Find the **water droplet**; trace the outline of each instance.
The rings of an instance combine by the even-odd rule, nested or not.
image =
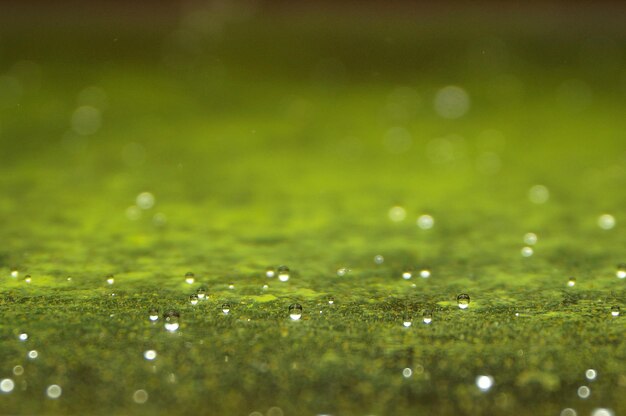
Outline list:
[[[30,275],[26,275],[24,281],[27,283],[31,283],[32,280]]]
[[[330,296],[328,299],[328,303],[331,305],[333,305],[335,301],[334,297]]]
[[[461,309],[467,309],[469,306],[470,300],[470,296],[467,294],[462,293],[457,296],[457,300],[458,306]]]
[[[542,204],[547,202],[550,196],[550,192],[549,192],[548,188],[542,185],[536,185],[531,187],[528,193],[528,196],[531,202],[535,204]]]
[[[524,257],[528,257],[532,256],[534,252],[532,248],[527,246],[528,247],[523,247],[521,250],[521,255]]]
[[[410,314],[406,313],[403,317],[403,326],[407,328],[411,326],[412,324],[412,317]]]
[[[204,288],[198,288],[196,292],[197,298],[200,300],[205,300],[207,297],[207,290]]]
[[[384,263],[384,257],[381,255],[376,255],[374,258],[374,262],[379,265]]]
[[[431,273],[430,269],[422,269],[420,272],[420,277],[423,278],[429,278],[431,277]]]
[[[597,373],[595,369],[587,369],[585,373],[585,377],[589,380],[595,380],[597,376]]]
[[[13,391],[15,386],[14,380],[7,378],[0,380],[0,392],[5,393],[9,393]]]
[[[133,401],[138,404],[142,404],[146,403],[149,397],[148,393],[144,390],[143,389],[139,389],[134,392],[133,397]]]
[[[567,283],[567,286],[570,287],[574,287],[576,284],[576,278],[574,277],[570,277]]]
[[[230,310],[230,305],[228,303],[224,303],[222,306],[222,311],[224,315],[229,314]]]
[[[605,230],[609,230],[615,227],[616,223],[615,219],[612,215],[608,214],[603,214],[598,218],[597,222],[599,227]]]
[[[155,308],[153,308],[149,310],[149,319],[151,322],[155,322],[158,320],[159,316],[158,310]]]
[[[114,284],[114,276],[112,275],[107,275],[107,277],[106,282],[110,285]]]
[[[528,245],[533,245],[537,243],[538,239],[537,235],[534,233],[526,233],[523,238],[524,243]]]
[[[572,408],[565,408],[561,411],[560,416],[577,416],[577,412]]]
[[[425,214],[420,216],[417,220],[417,224],[419,228],[425,230],[433,228],[434,224],[434,218],[429,215]]]
[[[38,351],[36,350],[32,350],[28,352],[27,355],[29,359],[33,360],[37,358],[38,358]]]
[[[26,341],[28,338],[29,337],[27,333],[20,333],[18,337],[20,341]]]
[[[19,273],[17,269],[12,269],[10,274],[12,278],[17,278],[19,275]]]
[[[424,324],[430,324],[432,321],[432,312],[429,310],[425,310],[423,314],[423,320]]]
[[[275,269],[272,267],[268,267],[266,270],[265,274],[267,278],[271,278],[275,277],[276,273]]]
[[[301,319],[302,314],[303,310],[301,305],[296,303],[289,306],[289,315],[292,320],[297,320]]]
[[[494,383],[494,379],[492,376],[488,375],[481,375],[476,378],[476,385],[481,391],[485,392],[491,389]]]
[[[606,408],[597,408],[592,411],[591,416],[615,416],[615,414],[612,409]],[[571,416],[576,416],[575,414]]]
[[[17,376],[19,376],[23,374],[24,373],[24,369],[23,366],[19,365],[15,365],[13,369],[13,374]]]
[[[406,211],[403,207],[399,206],[393,206],[389,211],[388,215],[391,221],[395,222],[399,222],[403,221],[406,217]]]
[[[269,285],[265,284],[262,286],[262,290],[267,290],[269,289]]]
[[[191,272],[187,272],[185,275],[185,282],[188,284],[193,284],[195,281],[195,274]]]
[[[191,305],[197,305],[199,300],[198,295],[196,294],[191,294],[189,298]]]
[[[404,378],[410,378],[412,376],[413,372],[411,368],[404,368],[402,372]]]
[[[349,270],[347,268],[343,267],[337,270],[337,275],[338,277],[342,277],[346,275],[347,274]]]
[[[231,290],[233,290],[235,287],[234,283],[230,282],[232,283],[229,283],[228,288]]]
[[[165,329],[171,332],[173,332],[179,329],[179,322],[180,314],[176,311],[171,310],[173,311],[169,311],[164,314],[164,325]]]
[[[157,358],[157,352],[154,350],[146,350],[143,354],[144,358],[149,361],[151,361]]]
[[[622,263],[617,266],[616,278],[617,277],[621,279],[622,279],[626,278],[626,263]]]
[[[277,273],[278,279],[282,282],[287,282],[290,278],[290,271],[289,267],[282,265],[277,268]]]
[[[147,210],[153,207],[155,203],[155,199],[153,194],[149,192],[141,192],[136,198],[136,205],[141,209]]]
[[[59,385],[53,384],[46,389],[46,395],[51,399],[57,399],[61,396],[62,392],[62,388]]]
[[[412,272],[407,270],[408,271],[403,272],[402,274],[402,278],[406,280],[408,280],[412,278]]]
[[[587,399],[590,396],[591,392],[590,388],[586,386],[580,386],[577,391],[578,396],[583,399]]]
[[[620,316],[620,307],[618,306],[614,306],[612,307],[611,308],[611,315],[615,317]]]

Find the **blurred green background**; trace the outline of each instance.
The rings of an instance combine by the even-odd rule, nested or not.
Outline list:
[[[129,414],[133,413],[320,414],[532,414],[590,414],[604,408],[620,415],[626,383],[624,317],[612,317],[609,308],[626,303],[625,281],[616,277],[616,265],[626,262],[624,229],[626,196],[626,8],[618,2],[444,3],[222,2],[3,3],[0,7],[0,217],[1,323],[0,378],[13,380],[16,388],[0,396],[0,414]],[[147,321],[150,307],[181,310],[181,329],[173,335]],[[265,278],[265,268],[284,264],[293,270],[289,283]],[[192,307],[187,299],[200,285],[209,289],[209,300]],[[296,301],[305,307],[302,322],[289,322],[287,307]],[[494,389],[482,393],[474,383],[480,373],[495,377]],[[456,296],[464,291],[473,297],[469,311],[456,310]],[[55,382],[64,388],[59,400],[46,398],[46,387]],[[149,347],[159,352],[155,365],[140,355]],[[432,325],[421,324],[423,310],[435,311]],[[578,387],[594,383],[590,398],[581,398]],[[432,229],[417,223],[424,214],[435,220]],[[601,375],[593,382],[582,377],[589,367]],[[416,317],[412,328],[402,327],[403,315]],[[35,361],[25,355],[35,347],[42,355]],[[146,389],[148,400],[137,400],[134,392]],[[197,278],[191,286],[183,278],[191,270]],[[229,302],[232,312],[222,317],[221,304]],[[416,276],[423,269],[431,270],[431,279]],[[25,344],[17,338],[24,330],[30,335]],[[404,367],[413,369],[412,378],[401,375]]]

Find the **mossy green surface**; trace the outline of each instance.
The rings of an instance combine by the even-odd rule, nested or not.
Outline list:
[[[382,415],[399,414],[555,414],[569,406],[584,415],[602,406],[622,415],[626,390],[626,319],[609,313],[612,306],[626,307],[626,279],[615,278],[616,264],[626,262],[626,73],[624,69],[624,32],[597,23],[579,30],[526,27],[513,18],[510,26],[488,20],[451,30],[443,23],[416,24],[407,18],[358,19],[348,24],[322,17],[278,16],[225,20],[218,36],[194,26],[65,25],[44,29],[6,25],[1,33],[0,99],[0,379],[12,378],[16,389],[0,396],[1,414],[275,414],[278,406],[286,414]],[[94,85],[106,93],[106,102],[86,102],[101,111],[102,124],[95,134],[82,136],[71,131],[78,93]],[[436,92],[447,85],[459,85],[470,95],[470,111],[458,119],[441,118],[432,106]],[[181,328],[172,334],[147,319],[151,307],[181,312]],[[140,192],[152,192],[156,204],[131,220],[127,212]],[[293,272],[288,283],[265,277],[266,267],[287,264]],[[541,205],[529,201],[529,188],[546,185],[551,197]],[[520,255],[528,231],[539,235],[530,258]],[[431,278],[401,279],[403,270],[430,268]],[[188,296],[200,287],[208,288],[209,298],[192,307]],[[495,378],[489,392],[479,392],[474,379],[483,374]],[[294,302],[304,306],[302,321],[290,321],[287,307]],[[597,226],[599,215],[612,214],[617,224],[608,231]],[[387,214],[394,205],[406,209],[406,219],[394,223]],[[415,224],[421,214],[433,215],[435,226],[425,231]],[[458,310],[455,299],[460,292],[472,296],[469,310]],[[64,389],[58,400],[46,399],[45,390],[52,383]],[[150,395],[145,404],[134,403],[133,393],[142,388]],[[410,142],[394,140],[393,129],[410,134]],[[576,394],[581,384],[593,391],[586,401]],[[434,311],[431,325],[421,323],[423,310]],[[588,367],[599,372],[596,381],[584,379]],[[157,350],[156,361],[144,360],[144,350]],[[414,316],[412,327],[402,327],[405,314]],[[195,272],[195,284],[184,283],[188,271]],[[224,302],[232,307],[227,317],[220,310]],[[22,376],[11,373],[17,364],[24,367]],[[577,277],[575,287],[566,286],[569,276]],[[26,357],[29,350],[39,351],[36,360]]]

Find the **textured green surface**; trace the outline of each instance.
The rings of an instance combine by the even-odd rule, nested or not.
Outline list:
[[[626,320],[609,314],[612,305],[626,306],[626,280],[615,278],[616,264],[626,261],[626,110],[623,34],[600,25],[552,33],[549,27],[489,22],[450,31],[446,24],[363,18],[350,23],[283,17],[279,19],[229,20],[215,33],[191,25],[175,28],[58,25],[51,29],[7,27],[1,32],[0,103],[0,378],[14,379],[16,390],[0,396],[1,414],[249,414],[256,410],[271,416],[299,414],[556,414],[570,406],[583,415],[601,406],[623,414],[626,389]],[[106,92],[106,102],[87,101],[102,112],[102,127],[93,135],[72,134],[70,120],[81,90],[94,85]],[[459,119],[442,119],[432,107],[436,92],[450,83],[466,89],[472,103],[468,112]],[[173,334],[147,320],[150,307],[181,312],[181,329]],[[138,194],[147,191],[155,195],[156,205],[132,221],[126,214]],[[408,149],[389,148],[386,133],[400,126],[412,135]],[[266,266],[288,264],[294,273],[286,284],[264,276]],[[548,187],[551,196],[545,204],[532,204],[527,193],[537,183]],[[538,233],[532,257],[520,255],[525,232]],[[433,277],[402,280],[403,270],[430,267]],[[483,394],[474,383],[481,373],[495,377],[494,388]],[[187,298],[201,286],[208,288],[210,298],[192,307]],[[301,321],[289,321],[288,306],[297,301],[305,310]],[[418,215],[432,214],[436,226],[424,231],[415,225]],[[387,214],[394,205],[406,208],[406,220],[393,223]],[[597,226],[599,215],[613,214],[617,226],[607,231]],[[465,292],[473,298],[468,311],[456,308],[456,295]],[[46,399],[45,389],[56,383],[64,389],[59,400]],[[145,404],[134,403],[132,394],[142,388],[150,395]],[[590,385],[592,395],[584,401],[576,393],[580,385]],[[431,325],[420,322],[425,308],[434,311]],[[587,381],[583,375],[588,367],[598,370],[597,380]],[[148,348],[159,354],[153,363],[142,358]],[[183,281],[188,270],[197,274],[193,286]],[[413,327],[402,327],[405,314],[414,315]],[[224,301],[232,306],[228,317],[220,311]],[[12,375],[14,365],[23,365],[24,375]],[[413,368],[413,377],[402,377],[404,367]],[[576,276],[576,287],[566,287],[569,276]],[[40,352],[36,360],[26,358],[32,349]],[[336,273],[342,266],[351,270],[341,278]],[[374,264],[375,255],[384,255],[384,264]]]

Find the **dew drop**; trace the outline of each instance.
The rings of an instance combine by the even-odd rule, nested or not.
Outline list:
[[[133,397],[133,401],[138,404],[143,404],[147,402],[149,396],[147,392],[143,389],[139,389],[134,392]]]
[[[30,275],[26,275],[24,281],[27,283],[31,283],[32,280]]]
[[[274,278],[276,274],[274,267],[268,267],[266,270],[265,274],[267,278]]]
[[[149,192],[141,192],[136,198],[136,205],[141,209],[145,210],[149,209],[153,207],[155,203],[155,199],[153,194]]]
[[[222,311],[225,315],[229,314],[230,310],[230,305],[228,303],[224,303],[223,305],[222,303]]]
[[[402,278],[406,280],[408,280],[412,278],[412,272],[407,270],[408,271],[403,272],[402,274]]]
[[[524,257],[529,257],[533,255],[534,254],[534,250],[530,247],[526,246],[521,249],[521,255]]]
[[[481,375],[476,378],[476,385],[481,391],[485,392],[491,389],[494,383],[494,379],[492,376],[488,375]]]
[[[620,263],[617,267],[616,277],[622,279],[626,278],[626,263]]]
[[[335,301],[334,297],[330,296],[328,299],[328,303],[329,305],[333,305]]]
[[[54,384],[47,387],[46,392],[47,397],[51,399],[57,399],[61,396],[62,392],[62,388],[58,385]]]
[[[150,321],[152,322],[156,322],[159,318],[159,314],[157,309],[155,308],[153,308],[149,310],[149,312],[148,316]]]
[[[196,292],[197,298],[200,300],[205,300],[207,296],[207,290],[204,288],[198,288]]]
[[[585,377],[590,381],[595,380],[597,376],[597,373],[595,369],[587,369],[585,372]]]
[[[537,243],[538,239],[537,235],[534,233],[526,233],[523,238],[523,242],[528,245],[533,245]]]
[[[19,273],[17,269],[12,269],[10,274],[12,278],[17,278],[19,275]]]
[[[381,255],[376,255],[374,258],[374,263],[379,265],[384,263],[384,257]]]
[[[111,274],[106,276],[106,282],[110,285],[114,284],[114,276]]]
[[[420,277],[423,278],[430,278],[431,276],[431,270],[429,269],[422,269],[420,272]]]
[[[228,288],[231,290],[235,289],[235,287],[234,283],[230,282],[232,283],[229,283]]]
[[[462,293],[457,296],[457,300],[458,306],[461,309],[467,309],[469,306],[470,300],[470,296],[467,294]]]
[[[336,273],[338,277],[343,277],[347,274],[349,270],[347,268],[343,267],[341,268],[339,268]]]
[[[302,315],[303,310],[301,305],[296,303],[289,306],[289,315],[292,320],[300,320]]]
[[[550,192],[549,192],[548,188],[543,185],[535,185],[531,187],[528,193],[528,196],[531,202],[535,204],[543,204],[547,202],[550,196]]]
[[[37,358],[38,358],[38,351],[36,350],[32,350],[28,352],[27,355],[29,359],[33,360]]]
[[[282,265],[277,268],[277,273],[278,279],[282,282],[287,282],[290,278],[290,271],[289,267]]]
[[[412,317],[410,314],[406,313],[403,317],[403,326],[407,328],[411,326],[412,324]]]
[[[395,222],[399,222],[403,221],[406,217],[406,211],[403,207],[399,206],[394,206],[389,210],[388,215],[391,221]]]
[[[0,380],[0,392],[5,393],[10,393],[14,390],[15,384],[13,380],[8,378],[7,378]]]
[[[577,391],[578,396],[583,399],[587,399],[590,396],[591,392],[590,388],[586,386],[580,386]]]
[[[429,310],[425,310],[423,314],[423,323],[426,324],[430,324],[432,321],[432,312]]]
[[[196,294],[192,294],[191,296],[190,294],[189,300],[192,306],[193,305],[197,305],[199,301],[198,295]]]
[[[191,272],[187,272],[185,275],[185,282],[188,284],[193,284],[195,281],[195,274]]]
[[[612,215],[608,214],[604,214],[599,217],[598,218],[597,223],[599,227],[605,230],[609,230],[615,227],[616,223],[615,219]]]
[[[570,287],[574,287],[576,284],[576,279],[575,277],[571,277],[568,279],[567,286]]]
[[[154,350],[146,350],[143,354],[144,358],[149,361],[152,361],[156,359],[157,357],[157,352]]]
[[[13,374],[17,376],[19,376],[23,374],[24,373],[24,369],[23,366],[19,365],[15,365],[13,369]]]
[[[164,315],[164,325],[165,329],[171,332],[173,332],[179,329],[179,322],[180,314],[176,311],[171,310],[171,311],[166,312]]]
[[[26,341],[28,338],[29,337],[27,333],[20,333],[18,337],[20,341]]]
[[[411,368],[404,368],[402,372],[404,378],[410,378],[412,376],[413,372]]]
[[[420,229],[427,230],[433,228],[434,224],[434,219],[432,216],[425,214],[426,215],[421,215],[417,220],[417,224]]]
[[[611,315],[614,317],[616,317],[620,316],[621,310],[620,312],[620,307],[616,305],[616,306],[611,307]]]

